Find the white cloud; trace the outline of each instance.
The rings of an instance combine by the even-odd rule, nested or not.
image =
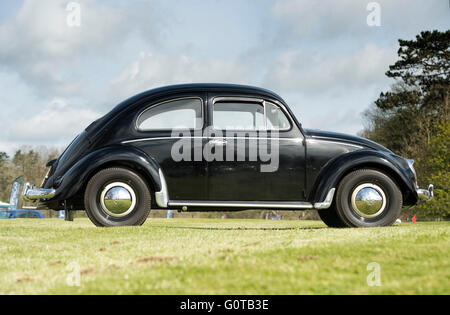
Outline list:
[[[9,140],[13,142],[17,142],[29,144],[34,144],[64,145],[73,138],[85,128],[93,121],[98,118],[100,114],[88,108],[71,107],[64,99],[54,99],[40,111],[36,113],[31,112],[22,116],[21,118],[11,122],[7,128],[10,134]]]
[[[346,0],[334,1],[326,0],[318,1],[296,0],[278,0],[273,8],[273,13],[283,30],[290,34],[302,37],[324,37],[331,38],[343,33],[349,34],[362,32],[366,28],[364,24],[365,18],[367,12],[365,11],[367,3],[363,1]]]
[[[69,2],[64,0],[25,0],[17,15],[13,18],[7,20],[0,25],[0,66],[17,73],[38,92],[46,96],[73,96],[86,86],[81,78],[80,70],[89,60],[92,55],[109,57],[117,51],[131,35],[134,31],[138,30],[150,37],[155,38],[153,28],[156,23],[148,23],[148,19],[153,17],[151,6],[147,4],[133,4],[122,10],[114,6],[104,4],[96,0],[79,0],[81,8],[81,27],[70,27],[67,23],[67,16],[71,13],[65,9]]]
[[[310,93],[315,94],[320,93],[335,92],[339,89],[358,89],[373,85],[383,85],[387,80],[384,73],[388,65],[394,61],[396,56],[394,47],[388,49],[380,48],[373,44],[369,44],[351,54],[337,55],[333,53],[309,50],[305,51],[301,50],[293,50],[284,52],[280,54],[266,75],[264,82],[264,86],[271,86],[278,89],[290,92]]]
[[[248,83],[250,69],[246,64],[234,58],[224,59],[200,59],[190,56],[182,54],[169,55],[165,54],[154,54],[146,52],[141,52],[138,58],[123,70],[111,83],[111,91],[114,91],[115,99],[120,100],[155,87],[178,83],[211,82],[237,83],[244,84]]]
[[[354,40],[368,38],[386,39],[386,36],[390,37],[394,34],[401,37],[413,35],[425,29],[434,28],[436,24],[441,23],[448,26],[448,2],[440,0],[377,0],[381,8],[381,27],[368,27],[367,22],[367,17],[370,13],[367,9],[367,5],[370,1],[340,0],[341,1],[329,0],[314,1],[310,0],[277,0],[271,11],[279,24],[281,39],[285,41],[289,39],[299,40],[312,39],[337,39],[348,38]]]

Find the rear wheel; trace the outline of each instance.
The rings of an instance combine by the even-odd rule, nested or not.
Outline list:
[[[352,172],[343,179],[339,185],[336,200],[336,213],[345,225],[349,227],[367,227],[388,226],[393,224],[400,214],[403,201],[402,193],[396,183],[387,175],[377,170],[369,169],[363,169]]]
[[[151,206],[151,196],[147,185],[143,178],[136,173],[128,169],[122,168],[109,168],[99,172],[92,177],[87,186],[85,194],[85,203],[87,215],[96,226],[131,226],[142,225],[148,217]]]

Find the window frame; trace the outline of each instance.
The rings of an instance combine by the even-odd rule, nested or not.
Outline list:
[[[259,131],[271,132],[275,131],[282,132],[290,132],[293,128],[292,118],[278,102],[273,100],[267,101],[261,98],[243,97],[215,97],[212,102],[211,121],[211,125],[214,130],[225,130],[245,132],[261,132]],[[257,103],[262,105],[264,110],[264,129],[217,129],[214,123],[214,107],[216,103],[232,103],[230,102],[243,103]],[[267,103],[269,103],[280,109],[285,116],[289,123],[289,128],[279,129],[267,129]]]
[[[291,131],[293,127],[293,125],[291,117],[285,112],[283,108],[274,102],[270,101],[264,101],[264,112],[266,128],[266,131],[270,131],[287,132]],[[267,113],[267,103],[268,103],[273,106],[280,110],[287,120],[289,124],[289,126],[288,128],[278,129],[267,129],[267,118],[268,120]]]
[[[135,128],[137,132],[143,133],[163,131],[182,130],[203,130],[205,123],[205,117],[204,102],[203,98],[196,96],[191,96],[187,97],[182,97],[170,99],[157,103],[150,105],[140,112],[135,120]],[[201,116],[201,126],[197,128],[176,128],[154,129],[139,129],[139,120],[146,112],[151,110],[159,106],[169,103],[179,101],[184,100],[200,100]]]

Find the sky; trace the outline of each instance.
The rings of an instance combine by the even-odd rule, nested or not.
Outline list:
[[[44,145],[62,149],[93,120],[105,114],[121,101],[140,92],[164,85],[195,82],[220,82],[253,85],[273,90],[284,98],[304,127],[355,134],[363,129],[362,112],[372,105],[381,92],[388,90],[394,81],[384,76],[389,66],[397,60],[398,39],[412,39],[423,30],[448,30],[450,25],[450,4],[448,0],[380,0],[375,2],[358,0],[79,0],[6,0],[0,2],[0,149],[12,155],[19,147]]]

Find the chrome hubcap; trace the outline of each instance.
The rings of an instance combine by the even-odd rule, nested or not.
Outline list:
[[[386,196],[383,190],[379,186],[372,184],[362,184],[355,189],[352,194],[351,199],[352,206],[355,212],[362,217],[367,218],[373,218],[378,216],[385,210],[386,206]]]
[[[108,185],[104,188],[101,194],[100,198],[100,202],[103,210],[110,216],[119,218],[127,215],[133,211],[135,207],[136,203],[136,196],[134,190],[128,185],[124,183],[119,182],[115,182]]]

